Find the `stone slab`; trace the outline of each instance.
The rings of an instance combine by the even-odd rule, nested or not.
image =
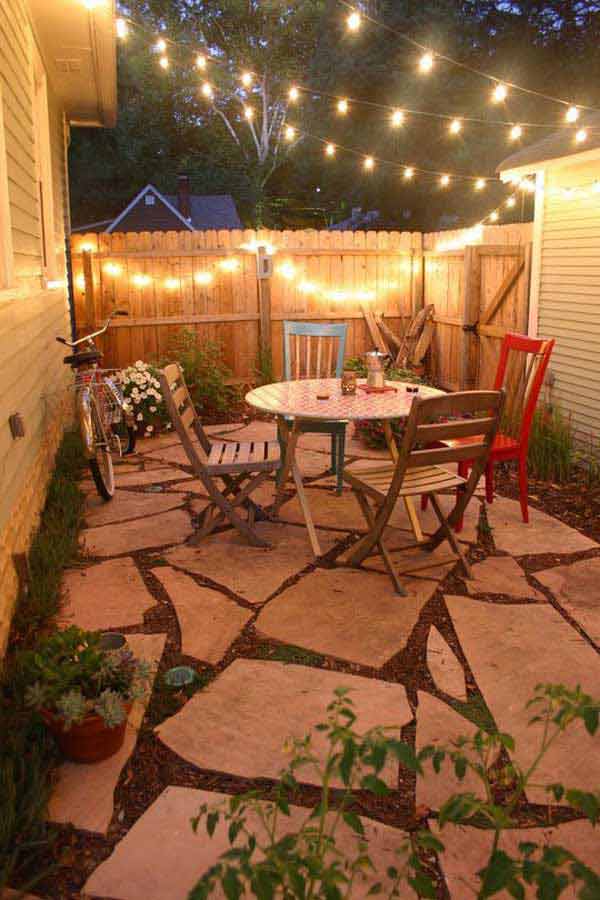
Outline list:
[[[432,831],[445,845],[445,851],[439,855],[441,865],[452,900],[459,900],[476,895],[481,884],[476,874],[488,861],[493,839],[492,831],[448,824],[443,829],[439,829],[436,822],[432,820],[429,824]],[[551,828],[536,828],[508,829],[502,833],[499,847],[514,856],[518,854],[518,843],[530,841],[539,845],[562,846],[573,853],[596,873],[600,856],[600,833],[589,822],[575,821]],[[571,886],[559,895],[566,900],[575,900],[577,895]],[[526,887],[525,897],[530,900],[536,897],[535,888]],[[510,894],[505,890],[493,895],[500,900],[509,900]]]
[[[580,560],[570,565],[560,566],[535,573],[535,578],[546,587],[550,589],[559,603],[578,623],[595,643],[600,644],[600,556],[595,558]]]
[[[109,526],[109,525],[86,529],[82,533],[85,552],[93,556],[107,557],[147,549],[182,543],[193,533],[190,517],[188,513],[182,510],[174,510],[164,513]]]
[[[237,637],[253,614],[218,592],[207,587],[198,585],[189,575],[169,567],[160,567],[151,571],[163,585],[170,597],[176,612],[181,632],[181,653],[211,664],[217,664],[222,659],[230,645]]]
[[[427,643],[427,664],[434,682],[439,690],[453,697],[463,700],[467,699],[465,675],[462,665],[453,651],[436,627],[432,626],[429,632]]]
[[[71,823],[77,828],[93,832],[106,833],[112,819],[114,810],[114,792],[122,771],[134,749],[147,704],[143,702],[135,702],[128,720],[124,744],[118,752],[106,760],[91,764],[66,762],[59,766],[56,784],[50,799],[48,814],[48,820],[59,823]],[[137,658],[145,659],[157,666],[162,655],[166,638],[165,634],[132,634],[127,637],[129,647]]]
[[[85,511],[85,521],[88,526],[92,527],[121,522],[127,520],[165,512],[182,505],[186,495],[181,493],[159,494],[149,494],[122,490],[118,490],[111,501],[107,502],[98,496],[90,495],[86,498]]]
[[[388,577],[355,569],[337,568],[333,570],[315,570],[287,589],[264,608],[255,623],[258,631],[274,639],[378,669],[393,656],[404,648],[420,615],[421,610],[436,588],[435,584],[412,579],[407,581],[408,597],[398,597]]]
[[[478,729],[472,722],[460,715],[451,707],[426,692],[418,691],[416,747],[418,753],[427,745],[446,747],[461,737],[473,738]],[[462,781],[455,776],[453,763],[447,759],[443,763],[439,774],[436,774],[429,760],[424,765],[425,776],[417,776],[416,791],[416,803],[436,810],[455,793],[472,793],[481,798],[486,798],[481,780],[469,769]]]
[[[487,506],[487,514],[496,548],[517,557],[531,554],[560,553],[576,552],[600,546],[579,532],[557,519],[529,506],[529,523],[525,524],[522,520],[520,505],[517,501],[502,497],[497,497],[492,504]]]
[[[161,724],[156,730],[160,740],[181,757],[197,766],[249,778],[277,778],[290,759],[284,747],[290,737],[302,738],[312,731],[314,752],[323,760],[326,754],[326,743],[320,732],[313,731],[315,725],[326,720],[326,708],[333,698],[335,688],[349,688],[357,717],[356,730],[363,731],[380,725],[401,727],[413,717],[402,685],[308,667],[272,661],[237,659],[204,690],[196,693],[178,713]],[[397,784],[397,766],[389,762],[381,775],[391,787]],[[311,767],[296,773],[301,782],[318,783],[319,777]]]
[[[490,556],[481,562],[472,565],[473,579],[464,579],[469,594],[505,594],[514,598],[540,601],[545,602],[546,598],[528,583],[524,572],[516,560],[511,557]]]
[[[525,769],[531,765],[540,747],[542,723],[528,725],[533,713],[525,708],[539,683],[565,684],[570,689],[579,684],[590,695],[597,698],[600,681],[600,655],[548,604],[507,605],[483,603],[464,597],[446,596],[446,601],[459,641],[488,706],[500,730],[510,733],[517,742],[513,757]],[[559,782],[568,787],[596,791],[600,782],[600,758],[594,741],[580,723],[574,723],[550,748],[535,776],[536,783],[542,785]],[[529,801],[544,803],[549,799],[545,790],[531,786],[528,791]]]
[[[61,624],[67,625],[74,624],[86,630],[102,630],[128,627],[142,623],[145,613],[157,603],[147,589],[133,559],[128,556],[79,569],[68,570],[63,577],[64,600],[60,616]]]
[[[188,473],[173,467],[160,467],[137,472],[129,472],[115,475],[115,483],[117,488],[140,487],[155,484],[161,484],[167,482],[191,480],[192,476]]]
[[[272,545],[271,549],[258,548],[250,545],[242,535],[233,530],[209,536],[197,546],[180,547],[165,553],[165,558],[174,566],[205,577],[227,588],[252,604],[261,604],[277,590],[284,581],[299,572],[314,561],[306,530],[295,526],[264,522],[257,525],[257,529]],[[326,552],[334,545],[336,538],[321,530],[318,534],[322,552]]]
[[[197,814],[202,803],[212,808],[229,799],[226,795],[182,787],[169,786],[137,821],[107,859],[98,866],[84,887],[85,894],[112,898],[116,900],[185,900],[200,877],[219,860],[220,856],[230,848],[226,823],[220,821],[212,837],[207,837],[204,819],[195,835],[189,821]],[[405,833],[362,817],[369,852],[376,870],[357,876],[352,897],[365,898],[370,888],[379,880],[386,894],[390,894],[392,886],[387,876],[388,867],[395,865],[399,868],[404,857],[397,853],[408,840]],[[291,805],[289,816],[280,815],[278,837],[298,828],[306,818],[308,810]],[[342,851],[350,855],[356,849],[356,838],[343,822],[337,833],[337,844]],[[256,813],[248,812],[247,828],[258,834],[261,830]],[[401,888],[398,898],[415,898],[411,888]],[[210,896],[221,898],[224,894],[218,888]]]

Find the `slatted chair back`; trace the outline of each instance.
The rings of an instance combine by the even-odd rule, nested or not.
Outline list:
[[[307,378],[340,378],[342,374],[347,332],[347,324],[333,324],[284,321],[284,377],[286,381]]]
[[[173,363],[166,366],[159,374],[161,390],[168,414],[196,474],[202,477],[205,473],[206,467],[211,449],[211,443],[202,427],[200,419],[196,411],[183,376],[182,370],[178,364]]]
[[[503,340],[494,386],[495,390],[504,389],[506,398],[501,425],[501,431],[526,446],[528,441],[534,413],[555,341],[546,341],[508,332]]]

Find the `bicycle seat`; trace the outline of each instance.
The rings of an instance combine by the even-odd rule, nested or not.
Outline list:
[[[75,368],[82,366],[89,365],[99,361],[103,357],[99,350],[88,350],[64,357],[63,362]]]

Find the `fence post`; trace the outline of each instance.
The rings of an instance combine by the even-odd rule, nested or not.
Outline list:
[[[460,343],[461,353],[459,369],[460,379],[459,390],[468,390],[476,387],[478,366],[479,340],[475,329],[479,315],[481,284],[481,259],[478,246],[468,246],[464,250],[464,254],[462,326],[462,331]]]
[[[257,273],[259,316],[259,339],[261,356],[263,360],[270,358],[272,350],[271,305],[271,280],[273,268],[271,258],[267,253],[265,246],[260,245],[257,249]]]
[[[91,251],[85,249],[82,253],[82,259],[84,283],[85,299],[84,305],[85,311],[86,326],[94,327],[95,323],[95,308],[93,271]]]
[[[424,266],[423,243],[423,235],[419,233],[412,236],[411,265],[411,311],[412,317],[423,308],[425,304],[424,291]]]

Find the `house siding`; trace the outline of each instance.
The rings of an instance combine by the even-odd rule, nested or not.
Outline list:
[[[5,0],[0,6],[0,96],[3,107],[4,133],[15,281],[9,288],[0,289],[0,654],[5,644],[18,587],[12,554],[26,552],[43,504],[57,446],[67,421],[71,418],[72,397],[68,387],[71,375],[62,363],[63,352],[54,339],[57,334],[68,335],[70,327],[66,286],[65,235],[68,230],[68,186],[66,171],[64,112],[54,96],[48,76],[48,103],[54,215],[54,234],[50,250],[56,262],[52,277],[62,284],[48,291],[44,286],[42,267],[41,225],[36,174],[33,108],[33,37],[22,0]],[[12,439],[7,418],[18,411],[25,423],[25,438]]]
[[[538,329],[541,336],[557,338],[551,365],[554,381],[552,392],[553,399],[572,419],[582,437],[600,436],[600,273],[600,194],[592,189],[593,182],[600,177],[600,167],[598,161],[558,168],[551,167],[546,174],[541,256]],[[574,189],[574,195],[564,196],[563,189]]]

